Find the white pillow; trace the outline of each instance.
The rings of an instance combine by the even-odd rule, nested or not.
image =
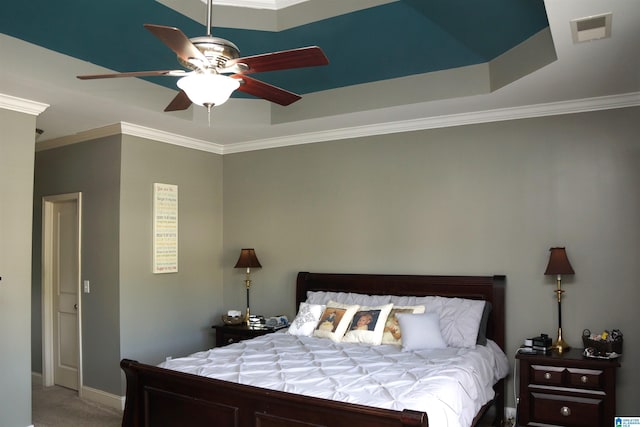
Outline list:
[[[346,293],[333,292],[327,291],[307,291],[307,297],[306,302],[313,304],[325,304],[330,301],[334,301],[343,303],[346,297]]]
[[[402,331],[402,347],[403,351],[426,349],[446,348],[447,344],[441,334],[440,329],[440,321],[437,313],[433,312],[429,313],[419,314],[397,313],[397,317]]]
[[[485,302],[481,300],[476,300],[460,298],[433,297],[433,302],[427,305],[427,311],[436,311],[440,316],[440,328],[443,337],[449,347],[467,348],[471,348],[475,347],[478,340],[478,332],[484,309]]]
[[[307,303],[321,304],[325,304],[329,301],[333,301],[344,304],[353,304],[369,306],[374,306],[383,305],[391,302],[389,295],[373,295],[354,293],[323,291],[307,291]]]
[[[386,304],[379,306],[360,306],[359,310],[355,313],[349,328],[342,340],[344,342],[350,342],[365,343],[375,345],[381,345],[383,333],[386,321],[394,304]]]
[[[427,297],[426,312],[436,312],[439,316],[442,335],[449,347],[466,348],[471,348],[475,347],[483,311],[485,305],[485,301],[459,298],[451,298],[435,296],[433,297]]]
[[[413,296],[373,295],[339,292],[307,291],[307,303],[324,304],[330,299],[344,304],[355,304],[369,306],[375,306],[393,302],[395,307],[400,306],[413,306],[424,305],[427,311],[435,311],[440,315],[441,333],[449,347],[463,347],[471,348],[476,345],[482,316],[484,310],[485,302],[481,300],[434,296],[419,297]]]
[[[289,334],[301,336],[311,336],[319,321],[322,314],[326,307],[325,305],[313,304],[308,304],[301,301],[297,315],[291,324],[288,330]]]
[[[313,336],[323,338],[328,338],[336,342],[340,342],[344,335],[347,328],[348,328],[355,313],[359,309],[359,305],[353,305],[341,304],[334,301],[329,301],[323,313],[320,318],[320,320],[313,333]]]
[[[402,335],[400,326],[397,317],[397,313],[424,313],[425,309],[424,305],[420,305],[416,306],[393,306],[387,318],[383,331],[381,344],[401,345],[402,341]]]

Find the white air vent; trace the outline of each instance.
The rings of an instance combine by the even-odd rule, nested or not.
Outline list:
[[[586,17],[577,19],[570,21],[573,39],[574,43],[577,43],[611,37],[611,30],[612,12],[599,15]]]

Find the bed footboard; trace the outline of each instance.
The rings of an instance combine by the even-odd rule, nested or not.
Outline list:
[[[268,427],[309,427],[314,426],[351,427],[365,425],[404,427],[415,426],[429,426],[426,413],[408,410],[396,411],[338,402],[249,386],[173,371],[124,359],[119,363],[126,376],[127,384],[125,408],[122,427],[175,427],[191,426]]]

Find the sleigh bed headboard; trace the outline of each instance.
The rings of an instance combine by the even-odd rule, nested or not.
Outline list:
[[[307,291],[314,291],[349,292],[372,295],[431,296],[456,297],[483,300],[491,303],[492,309],[487,326],[487,338],[493,339],[504,351],[505,347],[505,276],[453,276],[419,275],[356,274],[320,273],[300,272],[297,277],[296,288],[296,308],[307,299]]]

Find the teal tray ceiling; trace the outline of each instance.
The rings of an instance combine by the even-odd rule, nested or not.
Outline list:
[[[549,25],[542,0],[402,0],[279,31],[266,31],[232,28],[213,28],[213,35],[230,40],[239,47],[242,56],[246,56],[318,44],[330,60],[329,66],[258,74],[253,77],[289,90],[302,94],[484,63],[491,60],[526,40]],[[143,27],[144,22],[179,27],[189,38],[203,35],[207,32],[203,25],[153,0],[116,0],[102,1],[68,0],[57,2],[38,0],[22,1],[14,0],[3,4],[0,20],[0,29],[3,33],[60,53],[119,72],[173,69],[180,68],[173,53]],[[176,78],[160,77],[147,79],[175,90]],[[244,97],[242,93],[236,92],[233,97]]]

